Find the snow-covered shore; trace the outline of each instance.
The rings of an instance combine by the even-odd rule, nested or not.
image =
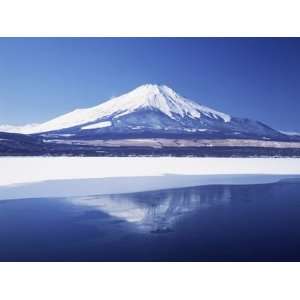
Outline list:
[[[249,174],[300,175],[300,159],[294,158],[197,158],[187,157],[183,158],[167,157],[0,157],[0,186],[3,186],[52,180],[75,179],[85,179],[146,176],[161,176],[166,174],[189,175],[202,175]]]

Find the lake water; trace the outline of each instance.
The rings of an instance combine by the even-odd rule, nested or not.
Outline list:
[[[273,183],[242,185],[212,185],[156,191],[109,195],[59,198],[40,198],[9,200],[0,200],[0,261],[300,261],[300,179],[283,179]]]

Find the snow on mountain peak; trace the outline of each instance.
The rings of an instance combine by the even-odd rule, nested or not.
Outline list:
[[[219,112],[182,97],[173,90],[165,85],[147,84],[139,87],[128,93],[99,105],[99,107],[114,111],[114,113],[119,112],[118,116],[124,115],[133,112],[140,108],[150,108],[158,110],[173,119],[179,116],[182,117],[188,117],[196,119],[199,119],[203,114],[209,117],[224,119],[224,122],[229,122],[231,118],[229,115]]]
[[[17,126],[9,125],[0,125],[0,132],[17,133],[24,134],[29,133],[39,126],[39,124],[35,123],[33,124],[21,125]]]
[[[91,108],[77,109],[69,113],[63,115],[44,123],[34,126],[18,128],[18,132],[27,133],[38,133],[58,130],[91,123],[105,121],[108,119],[113,119],[141,110],[147,109],[159,111],[172,119],[176,120],[183,118],[199,119],[203,116],[209,118],[221,120],[226,123],[231,121],[231,116],[214,110],[182,97],[173,90],[165,85],[145,84],[125,94],[107,101]]]

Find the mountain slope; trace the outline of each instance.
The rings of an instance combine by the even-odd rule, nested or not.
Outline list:
[[[74,137],[94,139],[98,138],[135,137],[180,137],[184,136],[193,137],[226,138],[241,138],[278,139],[288,139],[287,136],[273,129],[262,123],[247,119],[236,118],[229,115],[199,104],[181,96],[167,86],[161,86],[148,84],[141,86],[130,92],[119,97],[110,100],[91,108],[82,109],[78,109],[49,121],[41,124],[15,129],[19,132],[27,134],[42,134],[49,137],[52,136],[65,138]]]

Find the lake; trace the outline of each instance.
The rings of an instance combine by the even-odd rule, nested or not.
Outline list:
[[[51,197],[5,200],[0,201],[0,261],[300,261],[300,181],[296,178],[284,178],[272,183],[254,184],[226,184],[208,185],[143,192],[89,196],[55,198]]]

